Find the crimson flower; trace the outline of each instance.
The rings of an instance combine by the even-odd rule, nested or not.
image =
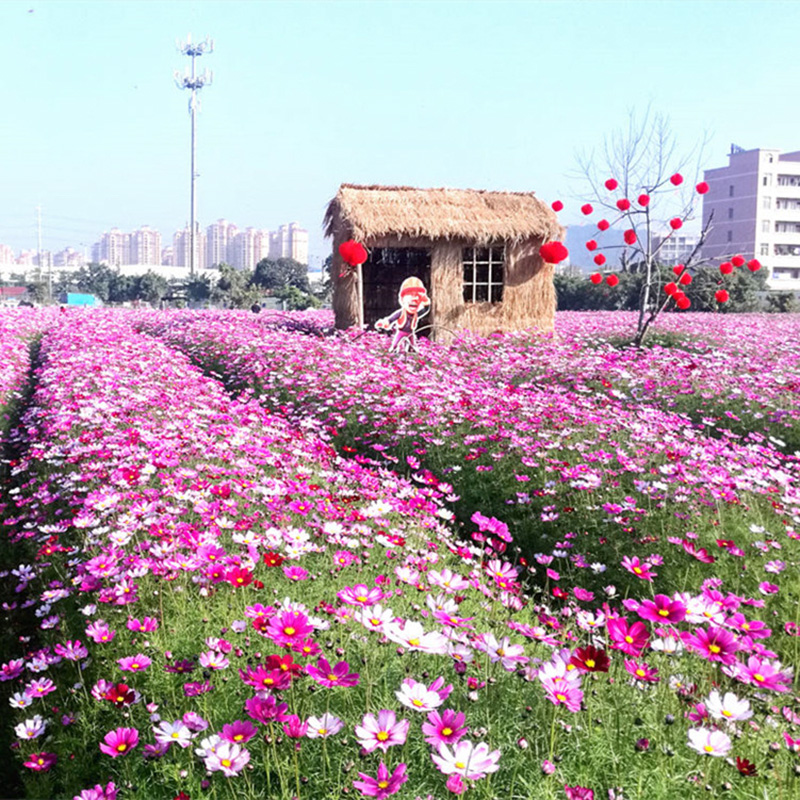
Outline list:
[[[226,572],[224,576],[225,580],[235,587],[245,587],[251,583],[253,578],[252,574],[247,570],[241,567],[235,567]]]
[[[591,672],[608,672],[609,668],[609,659],[605,651],[590,645],[582,648],[577,648],[570,658],[569,664],[577,668],[582,671]]]
[[[736,758],[736,765],[737,769],[741,775],[746,777],[758,775],[756,766],[746,758],[737,757]]]
[[[269,551],[263,554],[262,559],[265,564],[270,567],[274,567],[279,566],[284,562],[285,558],[278,553]]]
[[[135,701],[136,693],[124,683],[118,683],[107,692],[104,696],[105,699],[113,703],[118,707],[122,707],[131,705]]]

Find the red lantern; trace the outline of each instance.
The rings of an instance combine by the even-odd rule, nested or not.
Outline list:
[[[348,240],[340,245],[339,249],[339,253],[343,260],[351,267],[355,267],[365,262],[368,256],[367,252],[363,245],[353,240]]]
[[[684,310],[688,309],[691,305],[691,300],[686,296],[684,295],[677,299],[676,303],[679,309]]]
[[[630,245],[634,245],[637,240],[636,232],[632,229],[629,229],[624,232],[623,237],[626,244]]]
[[[684,181],[683,176],[678,173],[674,173],[669,179],[671,183],[675,186],[679,185]]]
[[[748,269],[752,272],[758,271],[761,267],[760,261],[753,259],[749,261],[748,260],[747,265]]]
[[[598,245],[596,241],[592,239],[587,241],[585,246],[589,251],[593,251],[597,249]]]
[[[665,293],[671,296],[675,295],[679,291],[677,284],[673,282],[668,282],[664,287]]]
[[[625,198],[622,198],[617,201],[616,205],[619,210],[624,212],[630,208],[631,204],[629,200]]]
[[[557,200],[553,202],[551,206],[552,210],[556,212],[560,212],[564,207],[564,206],[562,202],[563,201]]]
[[[594,263],[600,266],[604,265],[606,262],[606,258],[601,252],[594,257]]]
[[[594,273],[590,276],[590,280],[593,284],[597,285],[601,283],[602,283],[603,279],[602,275],[599,273]]]
[[[649,195],[643,193],[638,197],[637,201],[642,207],[646,207],[650,203],[650,199],[651,199]]]
[[[703,181],[696,185],[696,190],[698,194],[704,194],[708,192],[710,187],[709,187],[708,183]]]
[[[688,273],[684,273],[679,279],[678,283],[683,286],[689,286],[692,282],[692,276]]]
[[[719,266],[720,271],[722,275],[728,275],[732,273],[734,268],[732,262],[722,262]]]
[[[589,215],[593,212],[593,208],[591,204],[587,203],[588,204],[584,204],[581,208],[581,212],[585,215]]]
[[[544,261],[551,264],[557,264],[567,258],[568,254],[568,250],[561,242],[553,241],[541,245],[539,252]]]
[[[609,287],[613,287],[617,286],[619,282],[619,277],[615,274],[611,274],[607,276],[606,281]]]
[[[729,294],[725,289],[720,289],[715,292],[715,298],[718,303],[724,303],[728,302],[729,298]]]
[[[675,275],[678,276],[682,273],[684,269],[684,265],[682,264],[676,264],[672,269]]]
[[[605,231],[610,227],[610,223],[605,219],[601,219],[597,224],[598,229],[601,231]]]
[[[677,217],[670,220],[669,224],[672,230],[677,230],[681,228],[683,224],[683,221]]]
[[[605,186],[608,191],[612,191],[618,187],[618,183],[614,178],[610,178],[605,181]]]
[[[732,265],[735,267],[742,267],[745,263],[745,257],[740,254],[736,254],[731,260]]]

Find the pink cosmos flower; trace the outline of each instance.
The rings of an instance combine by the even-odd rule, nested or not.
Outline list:
[[[117,660],[120,670],[134,672],[139,672],[148,668],[152,663],[150,658],[142,654],[136,654],[138,655],[125,657]]]
[[[246,671],[240,670],[240,676],[246,684],[260,691],[280,691],[289,687],[291,680],[291,673],[278,668],[274,669],[270,669],[263,665],[258,665],[256,668],[248,667]]]
[[[300,611],[284,611],[271,619],[263,632],[279,646],[290,646],[294,643],[312,634],[314,630],[308,619],[307,615]]]
[[[301,720],[299,716],[292,714],[286,716],[283,728],[285,735],[290,738],[301,738],[306,736],[308,727],[308,723]]]
[[[395,794],[408,779],[406,772],[407,765],[402,763],[390,774],[388,769],[384,763],[380,762],[378,768],[377,777],[373,778],[363,773],[358,772],[360,780],[354,781],[353,785],[363,796],[376,798],[380,800]]]
[[[565,784],[564,788],[567,800],[594,800],[594,790],[588,787],[576,786],[571,787]]]
[[[652,581],[653,577],[657,574],[651,571],[651,564],[647,562],[643,562],[637,557],[631,557],[625,556],[622,560],[622,566],[627,570],[641,579],[645,580]]]
[[[384,625],[384,633],[387,638],[412,650],[440,655],[447,652],[448,640],[444,635],[438,632],[426,632],[418,621],[408,620],[403,623],[393,621]]]
[[[694,633],[682,632],[681,637],[685,646],[710,661],[730,665],[735,661],[735,652],[739,649],[737,641],[732,633],[723,628],[710,625],[707,630],[702,628],[696,629]]]
[[[52,692],[56,691],[56,686],[53,681],[47,678],[42,679],[36,679],[27,684],[24,689],[24,693],[29,697],[44,697]]]
[[[648,632],[646,626],[639,621],[629,624],[626,617],[608,619],[606,625],[610,640],[611,647],[637,658],[648,644]]]
[[[56,644],[53,651],[58,655],[70,661],[78,661],[88,656],[88,649],[82,644],[80,640],[68,641],[65,644]]]
[[[731,740],[724,732],[717,730],[713,730],[703,727],[698,728],[692,728],[688,730],[688,746],[697,752],[702,755],[708,755],[716,757],[723,757],[728,754],[732,745]]]
[[[492,633],[484,633],[477,637],[473,643],[476,649],[489,655],[490,661],[495,664],[499,660],[505,670],[511,672],[515,671],[517,666],[526,664],[529,659],[524,654],[524,647],[520,644],[511,644],[509,637],[503,637],[499,642]]]
[[[440,743],[451,745],[457,743],[467,732],[468,728],[464,725],[465,719],[465,713],[446,709],[440,712],[435,710],[428,714],[426,722],[422,724],[422,731],[425,736],[425,742],[437,748]]]
[[[377,748],[386,753],[389,747],[395,745],[401,745],[405,743],[410,723],[408,720],[397,720],[395,713],[390,710],[380,710],[376,719],[374,714],[369,713],[364,716],[361,725],[357,725],[354,730],[360,744],[367,752],[371,752]]]
[[[238,745],[227,741],[221,741],[215,745],[213,751],[207,753],[204,759],[205,768],[210,772],[220,771],[227,777],[234,777],[246,766],[250,759],[250,752]]]
[[[364,584],[357,584],[351,587],[346,587],[338,592],[336,596],[341,600],[346,603],[363,607],[373,605],[380,602],[384,596],[383,591],[378,587],[369,587]]]
[[[80,794],[75,796],[72,800],[116,800],[117,796],[117,789],[114,781],[109,781],[104,788],[101,784],[97,784],[92,788],[82,790]]]
[[[759,583],[759,590],[761,593],[766,595],[778,593],[780,587],[776,585],[767,581]]]
[[[243,721],[237,720],[232,723],[224,725],[220,735],[220,739],[236,744],[245,744],[256,735],[258,731],[256,727],[248,721]]]
[[[677,623],[683,621],[686,615],[686,607],[681,601],[673,599],[666,595],[658,594],[651,600],[643,600],[640,604],[637,612],[641,618],[653,622],[660,624],[669,623]]]
[[[744,683],[778,692],[785,692],[789,691],[792,681],[793,668],[782,669],[780,662],[776,660],[761,659],[756,656],[750,656],[746,666],[739,663],[735,678]]]
[[[308,727],[306,734],[308,738],[327,738],[335,735],[342,730],[344,724],[342,720],[327,712],[320,717],[310,716],[307,721]]]
[[[23,659],[15,659],[0,665],[0,682],[12,680],[20,675],[24,670],[25,663]]]
[[[437,752],[432,752],[431,756],[438,769],[445,775],[457,774],[469,780],[478,780],[499,769],[500,750],[489,751],[489,746],[483,742],[475,744],[467,740],[462,740],[451,750],[447,744],[441,744]]]
[[[139,735],[137,729],[120,727],[106,734],[103,742],[99,746],[102,752],[114,758],[125,755],[137,746],[139,742]]]
[[[763,621],[757,620],[747,620],[745,616],[740,613],[736,613],[729,618],[726,622],[728,626],[748,636],[753,639],[769,638],[772,632]]]
[[[438,691],[414,680],[410,678],[406,678],[403,682],[400,690],[395,693],[398,700],[407,707],[420,712],[428,712],[437,708],[443,703],[447,696],[442,697]]]
[[[289,580],[296,582],[305,580],[309,578],[309,572],[300,566],[294,565],[291,566],[287,565],[282,568],[285,575]]]
[[[559,680],[555,680],[548,678],[542,678],[541,682],[544,689],[546,698],[555,705],[564,705],[572,712],[576,713],[580,711],[583,697],[583,692],[580,688],[579,684],[573,681]]]
[[[96,620],[88,625],[85,630],[86,635],[95,643],[106,643],[111,642],[115,638],[116,632],[111,630],[106,622],[102,620]]]
[[[57,762],[57,754],[46,752],[33,753],[25,760],[23,764],[26,768],[39,772],[45,772],[50,770]]]
[[[706,703],[709,715],[715,719],[724,719],[730,721],[739,721],[748,719],[753,716],[749,701],[745,699],[739,699],[733,692],[728,692],[723,696],[716,690],[712,690]]]
[[[657,683],[661,680],[657,676],[658,670],[650,666],[646,663],[635,660],[631,660],[625,659],[624,664],[626,671],[638,680],[647,683]]]
[[[359,682],[359,673],[349,673],[350,665],[345,661],[341,661],[332,667],[326,658],[318,658],[317,667],[310,665],[306,667],[306,671],[313,680],[320,685],[327,688],[356,686]]]
[[[275,697],[271,695],[266,697],[256,697],[248,699],[245,703],[245,709],[250,717],[263,724],[267,724],[273,721],[281,722],[287,720],[287,715],[288,707],[287,703],[278,703]]]

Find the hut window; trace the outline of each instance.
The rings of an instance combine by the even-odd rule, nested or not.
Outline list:
[[[464,248],[462,256],[463,266],[463,298],[465,303],[476,302],[484,302],[497,303],[502,302],[503,296],[505,253],[504,247],[476,247]]]

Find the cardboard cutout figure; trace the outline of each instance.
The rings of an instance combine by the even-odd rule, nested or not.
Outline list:
[[[393,352],[402,349],[406,352],[411,348],[417,353],[417,342],[416,331],[419,320],[430,311],[430,301],[422,281],[418,278],[412,276],[404,280],[401,285],[398,296],[400,308],[389,316],[379,320],[374,324],[378,330],[389,330],[394,327],[395,333],[388,352]]]

